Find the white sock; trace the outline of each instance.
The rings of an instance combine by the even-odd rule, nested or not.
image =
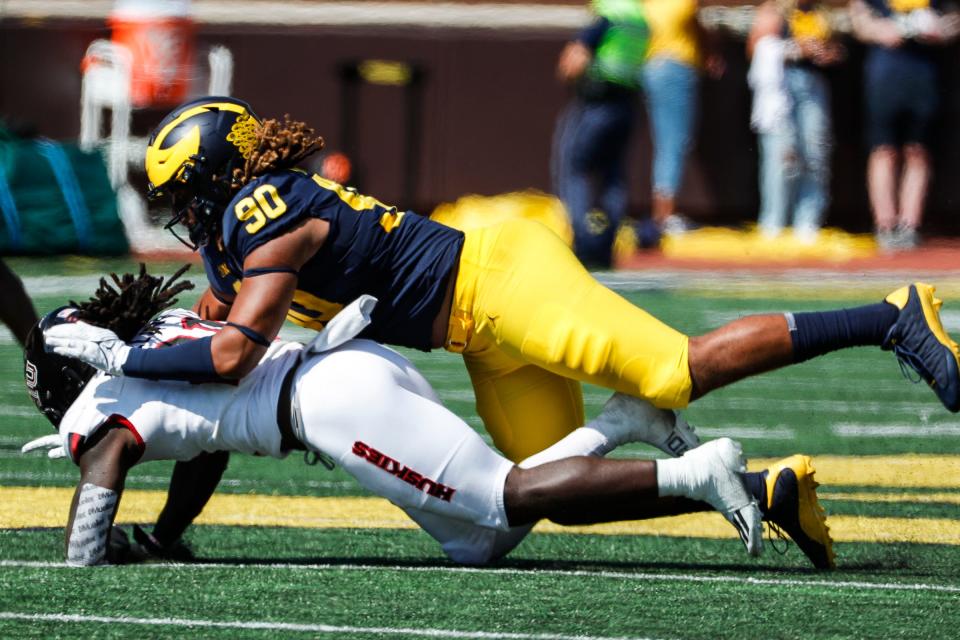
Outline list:
[[[699,483],[690,459],[684,456],[679,458],[655,460],[658,491],[658,495],[662,497],[676,496],[683,497],[692,497],[693,490]]]
[[[592,426],[592,421],[586,425],[575,430],[557,442],[540,452],[529,457],[517,465],[522,468],[529,468],[551,462],[575,456],[589,456],[602,457],[614,448],[610,443],[606,435]]]

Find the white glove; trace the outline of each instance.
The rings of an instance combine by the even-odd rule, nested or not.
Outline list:
[[[370,324],[371,320],[370,316],[379,299],[365,294],[360,296],[340,311],[328,322],[324,328],[307,346],[305,350],[308,353],[319,353],[332,350],[355,337]]]
[[[47,457],[51,459],[65,458],[66,454],[62,444],[62,437],[58,434],[52,434],[31,441],[22,446],[21,453],[27,453],[36,449],[47,448]]]
[[[63,356],[77,359],[111,375],[118,376],[123,375],[122,368],[128,357],[131,350],[114,332],[82,322],[58,324],[43,332],[47,351]]]

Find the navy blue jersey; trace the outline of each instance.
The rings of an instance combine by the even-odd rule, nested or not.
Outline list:
[[[239,287],[244,259],[258,247],[314,217],[330,222],[329,235],[320,250],[302,266],[288,318],[299,325],[319,329],[347,304],[362,294],[374,295],[379,301],[372,316],[372,323],[361,335],[381,342],[427,350],[431,348],[432,323],[441,306],[451,270],[456,266],[463,240],[463,233],[411,212],[402,212],[321,177],[287,169],[255,178],[238,193],[225,209],[221,243],[204,247],[202,255],[214,293],[229,301]]]

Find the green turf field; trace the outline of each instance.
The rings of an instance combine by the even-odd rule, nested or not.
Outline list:
[[[738,437],[751,458],[775,458],[799,451],[813,455],[822,482],[821,497],[837,538],[838,571],[814,573],[794,546],[781,556],[769,544],[765,556],[753,561],[715,513],[690,522],[665,520],[655,532],[630,528],[562,533],[552,528],[532,535],[505,561],[486,569],[460,568],[447,562],[429,537],[392,516],[388,505],[373,500],[342,502],[366,495],[341,471],[308,466],[296,455],[283,461],[234,457],[211,515],[187,535],[201,563],[74,570],[61,565],[65,506],[79,473],[69,462],[19,454],[21,443],[53,431],[31,405],[23,388],[19,349],[0,327],[0,637],[152,637],[532,638],[774,638],[955,637],[960,617],[960,420],[943,410],[927,387],[906,382],[891,355],[874,349],[854,349],[735,385],[698,401],[685,415],[705,437]],[[681,330],[695,334],[747,313],[822,308],[874,301],[899,284],[902,276],[741,276],[618,274],[611,277],[627,297]],[[92,293],[100,272],[134,268],[128,261],[18,259],[8,261],[23,276],[41,313]],[[408,352],[451,408],[479,429],[467,377],[457,356]],[[147,521],[161,499],[171,465],[149,462],[133,470],[119,521]],[[956,336],[960,329],[960,278],[940,282],[946,301],[944,324]],[[588,415],[595,415],[607,394],[598,388],[584,390]],[[363,505],[363,518],[334,512],[341,505]],[[617,452],[621,456],[650,456],[650,450],[636,445]],[[294,327],[283,334],[294,339],[309,335]],[[234,526],[240,515],[262,526]],[[176,265],[155,266],[156,271],[170,273]]]

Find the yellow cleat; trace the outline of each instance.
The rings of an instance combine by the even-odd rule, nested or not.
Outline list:
[[[764,519],[774,531],[786,533],[818,569],[835,569],[835,556],[832,539],[826,521],[826,515],[818,500],[816,489],[819,485],[814,479],[815,470],[810,457],[798,454],[780,461],[762,472],[766,487],[766,500],[761,509]]]
[[[952,412],[960,411],[960,348],[945,331],[940,320],[939,313],[942,301],[934,297],[935,287],[924,283],[914,283],[888,295],[884,300],[900,309],[898,319],[888,332],[882,346],[886,350],[892,350],[903,367],[907,366],[912,369],[932,388],[946,408]]]

